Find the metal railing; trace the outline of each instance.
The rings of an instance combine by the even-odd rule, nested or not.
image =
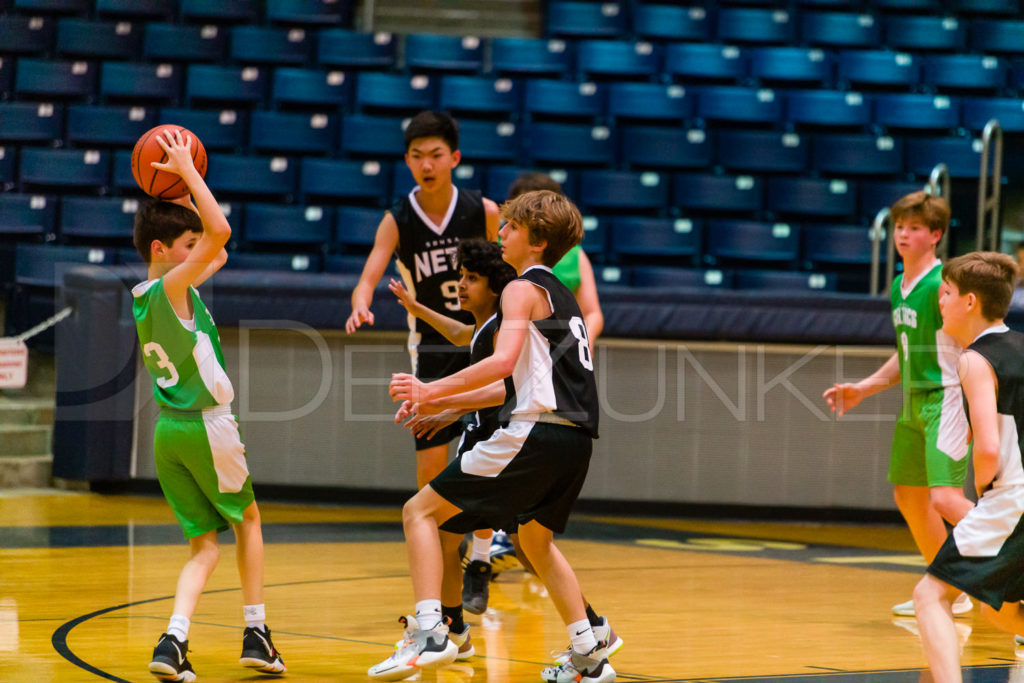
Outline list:
[[[890,291],[894,276],[895,250],[892,235],[892,221],[889,207],[884,207],[878,211],[873,221],[870,234],[872,242],[872,253],[870,291],[870,296],[877,296],[879,291],[880,252],[882,240],[886,240],[887,259],[886,264],[886,294]]]
[[[1001,194],[1003,143],[1002,129],[998,121],[992,118],[985,126],[982,137],[981,168],[978,197],[976,248],[980,250],[1000,251],[1001,226],[999,222],[999,205]]]
[[[951,195],[950,188],[951,180],[949,171],[947,165],[943,163],[939,163],[932,170],[928,183],[925,187],[925,191],[930,195],[944,198],[951,204]],[[936,252],[939,258],[943,260],[947,260],[949,253],[949,231],[948,229],[943,232],[942,238],[936,247]]]

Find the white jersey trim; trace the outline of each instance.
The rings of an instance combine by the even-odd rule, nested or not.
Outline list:
[[[941,266],[942,264],[941,260],[936,258],[930,267],[926,269],[913,280],[908,283],[903,279],[900,284],[900,291],[902,298],[906,299],[913,291],[920,282],[929,274],[933,271],[936,266]]]
[[[536,422],[512,420],[507,427],[497,429],[491,437],[484,441],[478,443],[471,449],[461,455],[460,464],[462,472],[472,475],[486,477],[497,477],[522,449]]]
[[[470,342],[470,349],[472,353],[472,351],[481,332],[489,323],[497,317],[497,312],[491,316],[482,324],[475,329]]]
[[[449,205],[440,225],[434,223],[424,211],[418,202],[417,197],[420,188],[417,184],[410,192],[408,196],[412,207],[423,222],[428,228],[439,236],[444,233],[454,213],[458,198],[458,188],[453,185],[452,188],[453,192]]]

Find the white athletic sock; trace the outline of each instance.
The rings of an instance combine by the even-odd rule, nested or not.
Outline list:
[[[492,538],[490,534],[484,539],[474,533],[473,538],[471,557],[470,561],[481,561],[486,563],[490,563],[490,549]]]
[[[415,616],[420,628],[424,630],[430,630],[436,627],[442,620],[441,603],[440,599],[428,599],[416,603],[416,612]]]
[[[243,617],[247,627],[256,628],[265,632],[265,604],[259,604],[257,605],[247,605],[243,606]]]
[[[184,616],[175,614],[170,618],[168,627],[166,631],[168,635],[172,635],[180,642],[184,643],[188,638],[188,633],[190,625],[190,620]]]
[[[571,642],[573,650],[581,654],[587,654],[596,647],[597,642],[588,619],[584,619],[569,625],[567,629]]]

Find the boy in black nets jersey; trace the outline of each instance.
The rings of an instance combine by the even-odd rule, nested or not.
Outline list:
[[[445,408],[444,399],[465,392],[488,392],[491,406],[503,403],[508,382],[516,399],[508,410],[508,424],[461,455],[404,506],[403,519],[416,603],[416,617],[405,617],[406,639],[392,656],[369,670],[370,677],[398,680],[413,675],[420,668],[452,662],[457,652],[441,614],[442,545],[458,534],[482,527],[506,527],[517,522],[522,548],[548,590],[568,630],[572,650],[567,661],[541,671],[542,679],[555,683],[610,683],[616,677],[607,660],[606,643],[595,640],[575,573],[553,542],[553,533],[563,531],[570,511],[583,485],[598,427],[598,400],[585,324],[573,294],[552,275],[551,268],[582,237],[582,220],[576,207],[565,197],[549,191],[528,192],[502,206],[502,215],[507,222],[500,231],[504,258],[520,276],[506,286],[500,301],[499,330],[492,355],[442,380],[425,384],[409,374],[393,375],[390,390],[392,399]]]

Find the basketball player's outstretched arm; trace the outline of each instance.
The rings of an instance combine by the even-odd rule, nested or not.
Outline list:
[[[386,271],[389,262],[398,247],[399,238],[398,225],[389,211],[384,216],[379,225],[375,237],[374,245],[366,261],[358,283],[353,291],[351,299],[352,311],[345,324],[346,333],[352,334],[364,323],[374,325],[374,317],[370,309],[374,290]]]
[[[499,209],[496,203],[489,199],[483,197],[483,202],[485,211],[486,223],[486,237],[488,241],[494,242],[498,241],[498,232],[500,228],[500,216]]]
[[[424,321],[444,336],[448,341],[457,346],[468,346],[471,342],[475,327],[441,314],[421,304],[412,296],[401,282],[392,278],[389,282],[388,288],[394,294],[405,309],[412,315]]]
[[[868,377],[856,383],[836,383],[822,394],[832,411],[841,416],[858,405],[865,398],[889,388],[899,383],[901,378],[897,354],[893,354],[878,370]]]

